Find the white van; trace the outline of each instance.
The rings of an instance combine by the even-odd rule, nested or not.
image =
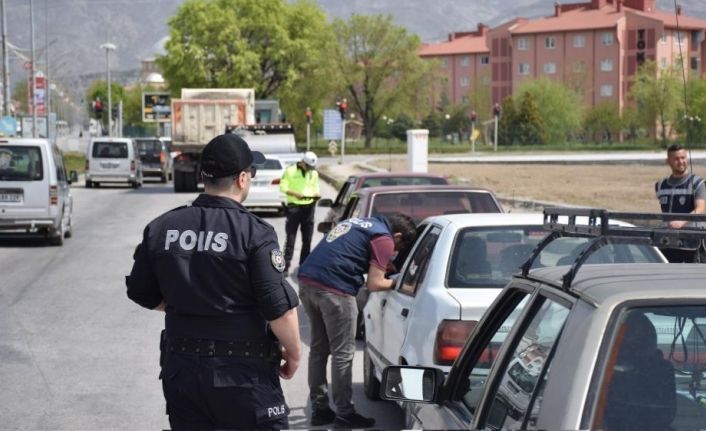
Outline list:
[[[135,188],[141,187],[143,182],[142,173],[142,167],[135,142],[129,138],[107,137],[96,137],[91,139],[87,151],[85,171],[86,183],[86,188],[99,187],[101,183],[126,183]]]
[[[45,139],[6,139],[0,139],[0,232],[15,232],[38,233],[45,235],[53,245],[62,245],[65,238],[71,237],[72,232],[72,215],[73,203],[70,185],[78,176],[73,170],[68,178],[60,150]]]

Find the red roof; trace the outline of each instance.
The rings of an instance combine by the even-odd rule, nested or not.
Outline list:
[[[445,55],[464,54],[490,53],[485,36],[462,36],[451,41],[424,45],[420,50],[419,55],[422,57],[441,56]]]

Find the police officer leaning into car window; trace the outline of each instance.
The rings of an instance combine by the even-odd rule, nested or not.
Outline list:
[[[706,210],[706,187],[703,178],[690,172],[687,150],[678,144],[673,144],[667,150],[667,163],[671,170],[671,174],[655,184],[655,192],[663,213],[697,214],[704,214]],[[696,242],[686,242],[683,249],[669,248],[662,248],[661,250],[670,263],[684,263],[703,262],[703,244],[699,241]],[[689,223],[679,220],[668,221],[668,227],[678,229],[685,227],[701,227],[700,224]]]
[[[145,308],[165,311],[165,329],[162,342],[161,377],[170,423],[173,429],[280,429],[288,427],[288,412],[279,378],[290,379],[299,366],[301,348],[296,307],[300,304],[296,293],[283,277],[284,261],[274,229],[242,206],[256,172],[252,164],[265,161],[261,152],[251,152],[246,142],[236,134],[219,135],[208,143],[202,153],[202,174],[206,189],[192,204],[169,211],[149,223],[144,231],[142,243],[136,248],[134,267],[126,280],[128,297]]]
[[[297,232],[301,227],[302,241],[299,263],[301,265],[309,255],[310,251],[314,225],[315,203],[320,197],[319,176],[316,170],[317,158],[315,153],[307,151],[300,162],[286,168],[280,181],[280,191],[285,194],[287,199],[285,229],[286,236],[284,249],[285,269],[285,277],[289,274],[290,263],[293,257]]]

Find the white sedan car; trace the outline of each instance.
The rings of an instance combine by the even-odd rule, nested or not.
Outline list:
[[[379,393],[379,383],[384,367],[391,365],[406,365],[435,367],[448,372],[468,337],[481,317],[540,241],[546,237],[542,214],[503,213],[499,214],[461,214],[430,217],[421,223],[419,229],[420,234],[404,265],[393,290],[371,293],[363,312],[366,335],[366,346],[364,352],[364,391],[369,398],[376,399]],[[666,262],[662,254],[653,247],[619,244],[605,246],[589,258],[588,263],[603,263]],[[535,261],[533,268],[571,264],[588,243],[588,238],[559,238],[548,245]]]
[[[243,203],[245,207],[258,210],[263,209],[275,210],[279,214],[283,214],[286,202],[284,195],[280,192],[279,185],[282,176],[287,163],[278,156],[266,155],[266,159],[264,163],[255,166],[257,170],[255,176],[252,181],[250,191],[248,197]]]

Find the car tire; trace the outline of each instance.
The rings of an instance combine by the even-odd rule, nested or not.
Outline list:
[[[92,183],[94,188],[98,188],[100,187],[100,183],[96,182],[94,182]]]
[[[365,396],[371,400],[380,400],[380,383],[375,376],[375,369],[369,354],[367,347],[364,350],[364,362],[363,366],[364,370],[363,383]]]
[[[356,326],[356,334],[355,336],[356,340],[365,340],[365,327],[362,310],[361,312],[360,309],[358,312]]]
[[[65,234],[65,230],[63,220],[63,213],[62,213],[58,229],[50,230],[49,236],[49,243],[53,246],[63,246],[64,242]]]
[[[167,183],[168,181],[168,174],[164,173],[160,176],[160,182],[163,183]]]
[[[87,180],[85,183],[85,187],[88,188],[92,188],[93,186],[93,182]]]

